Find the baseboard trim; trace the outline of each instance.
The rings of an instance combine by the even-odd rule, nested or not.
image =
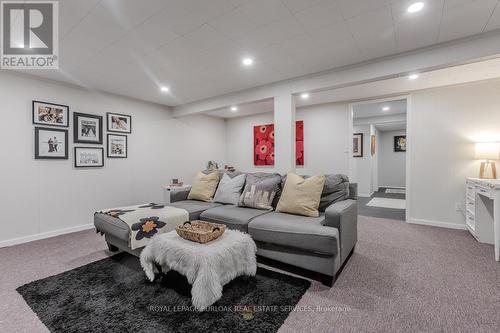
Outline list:
[[[38,240],[49,238],[61,235],[90,229],[94,228],[94,224],[88,224],[74,227],[59,229],[53,231],[22,237],[16,238],[8,240],[0,241],[0,248],[16,245]]]
[[[409,218],[408,223],[412,224],[416,224],[423,225],[439,227],[451,229],[466,230],[466,225],[464,224],[452,223],[439,221],[435,221],[422,219],[410,219]]]
[[[370,193],[372,194],[362,193],[358,193],[358,197],[370,197],[372,196],[374,192]]]

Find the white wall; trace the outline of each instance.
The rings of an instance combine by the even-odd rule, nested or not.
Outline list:
[[[373,155],[371,157],[371,192],[373,192],[377,191],[379,186],[378,177],[378,163],[380,152],[380,133],[373,124],[371,125],[370,126],[370,134],[371,136],[375,136],[375,151]]]
[[[352,181],[358,183],[358,195],[363,196],[370,196],[371,192],[371,164],[370,141],[370,125],[364,125],[362,126],[353,126],[353,133],[363,133],[363,157],[352,157]]]
[[[10,244],[7,240],[56,232],[62,229],[73,230],[93,222],[93,213],[96,209],[162,200],[161,186],[173,178],[179,178],[189,183],[197,170],[203,169],[207,160],[214,159],[224,163],[225,157],[225,133],[223,120],[204,116],[196,116],[174,119],[165,107],[158,105],[112,95],[103,94],[53,82],[34,79],[2,72],[0,76],[0,101],[2,101],[0,129],[1,152],[0,175],[0,205],[1,219],[0,246]],[[34,160],[34,128],[32,124],[31,103],[33,99],[69,105],[70,111],[105,115],[106,111],[132,115],[132,134],[128,135],[128,159],[105,159],[105,167],[97,169],[74,169],[73,164],[72,121],[70,116],[69,139],[69,160]]]
[[[379,131],[380,135],[380,141],[379,146],[380,152],[378,160],[378,183],[379,187],[405,187],[406,177],[406,152],[394,152],[394,136],[402,135],[406,135],[406,130],[400,130],[398,131]]]
[[[350,142],[348,136],[348,104],[324,104],[311,107],[298,108],[296,112],[296,120],[304,120],[304,134],[305,166],[296,168],[297,173],[304,174],[333,173],[341,173],[348,174],[348,148]],[[274,122],[273,113],[265,113],[251,116],[234,118],[226,120],[227,149],[226,154],[228,163],[233,165],[239,170],[252,172],[257,171],[272,172],[276,169],[272,167],[254,167],[253,162],[253,126]]]
[[[409,140],[411,155],[410,176],[411,174],[410,194],[411,208],[410,217],[418,222],[433,221],[448,223],[452,225],[464,225],[464,218],[461,213],[455,211],[455,203],[464,203],[464,187],[466,177],[477,177],[479,172],[479,161],[474,161],[474,142],[486,140],[491,141],[500,141],[500,81],[490,81],[478,83],[416,92],[411,95],[411,104],[409,128]]]

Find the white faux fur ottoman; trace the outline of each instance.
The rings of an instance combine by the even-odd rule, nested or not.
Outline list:
[[[140,257],[141,264],[148,278],[153,281],[155,277],[156,268],[155,263],[161,266],[164,273],[171,269],[184,275],[192,286],[192,303],[197,310],[202,311],[222,297],[222,287],[236,277],[242,275],[254,276],[256,272],[256,246],[250,235],[234,230],[226,230],[222,236],[215,240],[206,244],[201,244],[183,239],[174,231],[163,234],[156,235],[143,250]]]

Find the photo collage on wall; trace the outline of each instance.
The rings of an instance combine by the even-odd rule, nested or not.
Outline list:
[[[68,159],[69,144],[68,135],[70,108],[66,105],[44,102],[33,100],[32,105],[32,117],[35,128],[35,159]],[[131,116],[113,113],[106,113],[107,129],[107,158],[128,158],[127,134],[131,134]],[[73,112],[73,144],[103,145],[103,116],[98,115]],[[104,148],[100,146],[86,146],[74,145],[74,168],[95,168],[104,166]]]

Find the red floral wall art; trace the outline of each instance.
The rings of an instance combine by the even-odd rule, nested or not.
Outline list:
[[[254,166],[265,166],[274,165],[274,124],[262,125],[254,126]],[[296,121],[296,165],[300,166],[304,166],[304,144],[303,121]]]

